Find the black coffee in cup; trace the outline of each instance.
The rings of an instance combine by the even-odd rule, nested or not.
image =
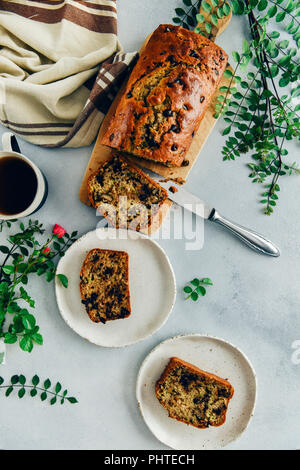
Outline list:
[[[7,216],[19,214],[27,209],[31,205],[35,198],[37,192],[38,184],[37,178],[34,170],[26,161],[16,156],[5,156],[0,159],[0,214]]]

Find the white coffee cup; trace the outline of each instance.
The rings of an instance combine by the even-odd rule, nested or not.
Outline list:
[[[31,167],[35,174],[37,179],[37,188],[35,196],[31,204],[23,211],[19,213],[6,215],[0,213],[0,220],[16,219],[28,216],[38,211],[44,204],[47,198],[48,192],[48,186],[46,178],[40,170],[32,161],[22,154],[18,152],[13,151],[12,142],[12,138],[15,137],[13,133],[7,132],[2,135],[2,146],[3,150],[0,153],[0,159],[7,157],[17,157],[27,163]]]

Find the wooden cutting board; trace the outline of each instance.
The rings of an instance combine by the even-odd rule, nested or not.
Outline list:
[[[217,90],[207,110],[198,130],[193,139],[192,145],[184,158],[189,161],[189,165],[177,168],[172,168],[153,162],[126,155],[125,157],[133,163],[138,163],[144,166],[167,178],[180,178],[180,180],[186,181],[187,177],[199,155],[208,137],[212,131],[217,121],[214,117],[217,96],[221,93]],[[113,154],[122,153],[101,144],[100,142],[107,129],[114,112],[126,86],[126,81],[119,91],[102,124],[93,150],[86,170],[84,175],[79,193],[80,200],[85,204],[90,206],[87,190],[87,181],[90,175],[106,160]],[[212,27],[211,40],[213,40],[225,30],[231,19],[231,13],[229,16],[218,20],[218,24]],[[164,217],[173,203],[168,200],[161,209],[159,216],[151,226],[152,233],[159,228]],[[223,76],[219,86],[229,86],[230,79]],[[205,18],[208,14],[200,8],[200,12]],[[151,35],[146,40],[142,47],[141,52],[142,52]],[[202,23],[198,27],[203,28]]]

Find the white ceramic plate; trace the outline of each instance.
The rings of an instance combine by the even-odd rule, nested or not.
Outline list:
[[[159,440],[173,449],[182,450],[188,450],[215,449],[223,447],[238,438],[245,430],[253,414],[256,400],[256,377],[252,366],[244,354],[231,344],[223,340],[217,338],[199,335],[182,335],[167,340],[158,345],[145,359],[139,371],[136,390],[139,409],[146,423],[152,432]],[[219,427],[210,427],[206,429],[198,429],[168,417],[168,413],[157,400],[155,393],[155,385],[162,373],[169,360],[173,355],[197,366],[202,369],[229,380],[235,390],[234,396],[230,401],[225,424]]]
[[[166,321],[172,310],[175,301],[176,291],[175,277],[170,263],[167,256],[157,243],[145,236],[136,232],[129,233],[124,230],[117,230],[110,228],[101,228],[86,234],[72,245],[58,264],[57,274],[61,273],[68,277],[69,283],[67,290],[62,286],[60,281],[56,280],[56,294],[58,306],[62,316],[68,325],[78,334],[96,345],[108,347],[120,347],[130,345],[142,340],[156,332]],[[131,314],[128,318],[112,321],[105,324],[91,322],[81,301],[79,286],[81,266],[89,250],[97,248],[126,251],[129,255],[129,284],[131,299]],[[118,238],[114,238],[117,232]]]

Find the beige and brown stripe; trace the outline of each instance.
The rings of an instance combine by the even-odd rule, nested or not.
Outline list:
[[[90,3],[85,1],[67,1],[69,0],[51,2],[47,1],[13,0],[11,1],[0,0],[0,10],[16,14],[35,21],[51,24],[60,23],[63,19],[70,21],[91,31],[104,33],[117,34],[117,16],[115,6],[103,4]]]
[[[117,37],[117,9],[115,0],[76,1],[72,0],[14,0],[10,1],[0,0],[0,29],[5,33],[0,35],[0,117],[1,123],[31,142],[43,146],[54,147],[58,146],[75,147],[89,145],[96,136],[100,125],[121,83],[136,55],[135,53],[126,54],[121,50]]]

